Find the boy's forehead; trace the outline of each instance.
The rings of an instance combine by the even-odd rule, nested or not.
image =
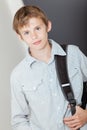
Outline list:
[[[43,21],[41,18],[37,17],[33,17],[28,19],[28,24],[38,23],[42,23]]]
[[[27,28],[27,27],[39,25],[43,23],[44,23],[42,19],[40,18],[32,17],[34,18],[29,18],[27,22],[27,24],[26,22],[23,26],[19,26],[19,29],[23,28]]]

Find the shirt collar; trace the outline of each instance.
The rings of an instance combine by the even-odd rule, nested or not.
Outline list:
[[[52,56],[57,55],[65,56],[66,54],[66,53],[58,43],[51,39],[49,39],[50,44],[52,44],[52,49],[51,54]],[[38,61],[38,60],[31,56],[29,52],[29,47],[27,50],[26,60],[29,65],[30,66],[34,63]]]
[[[58,43],[51,39],[49,39],[49,41],[52,45],[52,49],[51,54],[54,55],[58,55],[65,56],[66,54],[66,53],[61,46],[61,45],[58,44]]]
[[[34,62],[38,61],[38,60],[31,56],[29,52],[29,48],[27,49],[26,60],[30,67]]]

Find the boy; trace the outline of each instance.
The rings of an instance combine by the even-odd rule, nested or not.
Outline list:
[[[14,130],[76,130],[79,128],[82,130],[86,130],[87,128],[87,110],[83,110],[80,106],[76,106],[76,112],[72,117],[71,115],[69,106],[68,108],[68,103],[65,99],[62,93],[56,73],[55,66],[54,55],[59,55],[63,56],[66,55],[65,51],[62,49],[60,45],[51,39],[48,39],[48,34],[50,30],[51,32],[51,23],[41,9],[35,6],[24,6],[17,11],[14,17],[13,23],[13,27],[17,34],[19,38],[26,42],[29,48],[28,49],[27,55],[16,67],[12,73],[11,78],[11,82],[12,104],[12,125]],[[83,82],[84,78],[87,79],[87,59],[85,55],[80,51],[78,47],[69,44],[68,49],[68,64],[67,62],[69,76],[73,89],[74,92],[77,105],[81,103],[82,90],[83,86]]]

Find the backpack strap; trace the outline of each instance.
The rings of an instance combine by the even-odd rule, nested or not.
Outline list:
[[[84,81],[83,84],[83,92],[81,100],[82,103],[81,106],[84,110],[86,108],[87,100],[87,81]],[[61,45],[65,52],[67,53],[67,45],[63,44]]]
[[[66,60],[67,56],[55,55],[55,63],[57,75],[61,88],[62,92],[63,92],[64,96],[69,103],[71,107],[71,111],[72,115],[75,113],[76,109],[75,108],[76,104],[76,100],[75,100],[73,91],[71,85],[71,83],[70,83],[67,71],[67,64]],[[64,45],[62,46],[65,51],[67,52],[67,47],[68,46]]]
[[[81,98],[82,104],[81,106],[84,110],[86,108],[87,100],[87,81],[85,82],[83,82],[83,91],[82,100]]]

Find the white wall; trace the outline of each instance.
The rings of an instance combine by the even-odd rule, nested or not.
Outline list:
[[[11,13],[11,4],[13,4],[15,6],[17,2],[17,4],[18,6],[17,8],[22,5],[22,3],[18,0],[11,0],[13,3],[7,3],[5,2],[10,2],[10,0],[4,0],[0,0],[0,130],[11,130],[10,117],[11,112],[10,109],[10,99],[11,101],[10,92],[10,74],[15,65],[24,57],[25,53],[25,49],[23,48],[23,44],[18,40],[12,28],[12,16],[15,11],[16,8],[14,7],[14,9]],[[18,3],[19,1],[20,3],[19,5]],[[13,7],[12,8],[13,10]]]

